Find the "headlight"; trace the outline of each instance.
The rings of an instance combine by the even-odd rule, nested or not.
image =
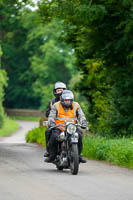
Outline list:
[[[73,124],[69,124],[67,127],[67,132],[70,134],[74,134],[76,131],[76,126]]]

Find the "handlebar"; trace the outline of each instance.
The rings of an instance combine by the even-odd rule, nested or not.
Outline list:
[[[62,126],[64,127],[68,124],[60,124],[56,125],[52,127],[48,128],[52,130],[54,128]],[[83,130],[84,129],[88,130],[88,127],[84,126],[82,126],[82,125],[78,123],[79,124],[75,124],[76,126],[80,126]]]
[[[52,129],[57,127],[64,126],[65,128],[65,125],[63,124],[59,124],[52,127],[49,127],[49,129]]]
[[[48,128],[51,129],[52,131],[52,129],[60,126],[64,126],[65,127],[66,126],[68,122],[65,122],[65,124],[63,123],[64,124],[59,124]],[[81,124],[77,123],[74,125],[81,127],[83,129],[89,130],[88,129],[88,127],[86,126],[82,126]],[[48,126],[48,121],[43,121],[43,125],[46,126]],[[72,123],[71,121],[70,123]]]

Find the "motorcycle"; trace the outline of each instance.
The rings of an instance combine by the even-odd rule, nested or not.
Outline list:
[[[64,124],[59,124],[54,126],[49,129],[53,130],[52,129],[64,126],[64,131],[61,132],[57,138],[58,144],[58,148],[56,157],[54,161],[53,162],[58,170],[69,169],[71,170],[71,174],[76,175],[78,174],[79,166],[79,158],[78,147],[78,143],[79,135],[77,131],[77,127],[81,126],[79,127],[83,128],[82,127],[80,124],[75,124],[71,122],[65,122],[65,126]]]

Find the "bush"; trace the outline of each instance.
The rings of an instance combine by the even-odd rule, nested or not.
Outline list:
[[[26,135],[26,142],[29,142],[36,143],[40,144],[45,147],[46,146],[45,137],[45,132],[46,128],[44,127],[37,127],[39,128],[35,128],[29,131],[28,132]]]
[[[85,157],[97,160],[102,160],[110,162],[117,165],[127,167],[133,169],[133,138],[129,139],[124,138],[122,139],[110,139],[99,137],[89,136],[85,136],[83,140],[84,147],[83,150],[83,154]],[[45,135],[44,133],[46,129],[45,127],[41,127],[33,129],[27,133],[26,138],[26,142],[35,142],[40,144],[44,146],[46,146],[45,139]]]
[[[14,121],[11,119],[7,117],[4,117],[3,124],[2,128],[0,128],[0,137],[6,136],[10,134],[15,132],[19,127],[19,124],[15,121]]]
[[[120,139],[109,139],[98,137],[97,137],[88,136],[84,138],[84,144],[83,155],[89,158],[95,159],[98,160],[103,160],[108,161],[114,164],[121,166],[127,167],[133,169],[133,143],[132,141],[133,139],[124,139],[126,138]]]
[[[6,86],[6,78],[7,80],[6,74],[4,70],[0,70],[0,127],[1,129],[4,123],[4,119],[5,115],[4,117],[4,111],[2,103],[3,103],[4,92],[4,88],[3,90],[4,86]]]

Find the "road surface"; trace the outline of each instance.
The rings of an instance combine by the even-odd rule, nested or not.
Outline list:
[[[49,163],[44,163],[43,158],[44,149],[40,146],[35,144],[26,144],[24,139],[26,132],[34,127],[38,126],[38,123],[34,122],[29,122],[19,121],[20,129],[14,134],[9,137],[4,138],[0,139],[0,200],[133,200],[133,171],[115,166],[110,165],[103,162],[88,160],[87,164],[80,164],[79,175],[71,175],[70,170],[57,171],[54,165]]]

